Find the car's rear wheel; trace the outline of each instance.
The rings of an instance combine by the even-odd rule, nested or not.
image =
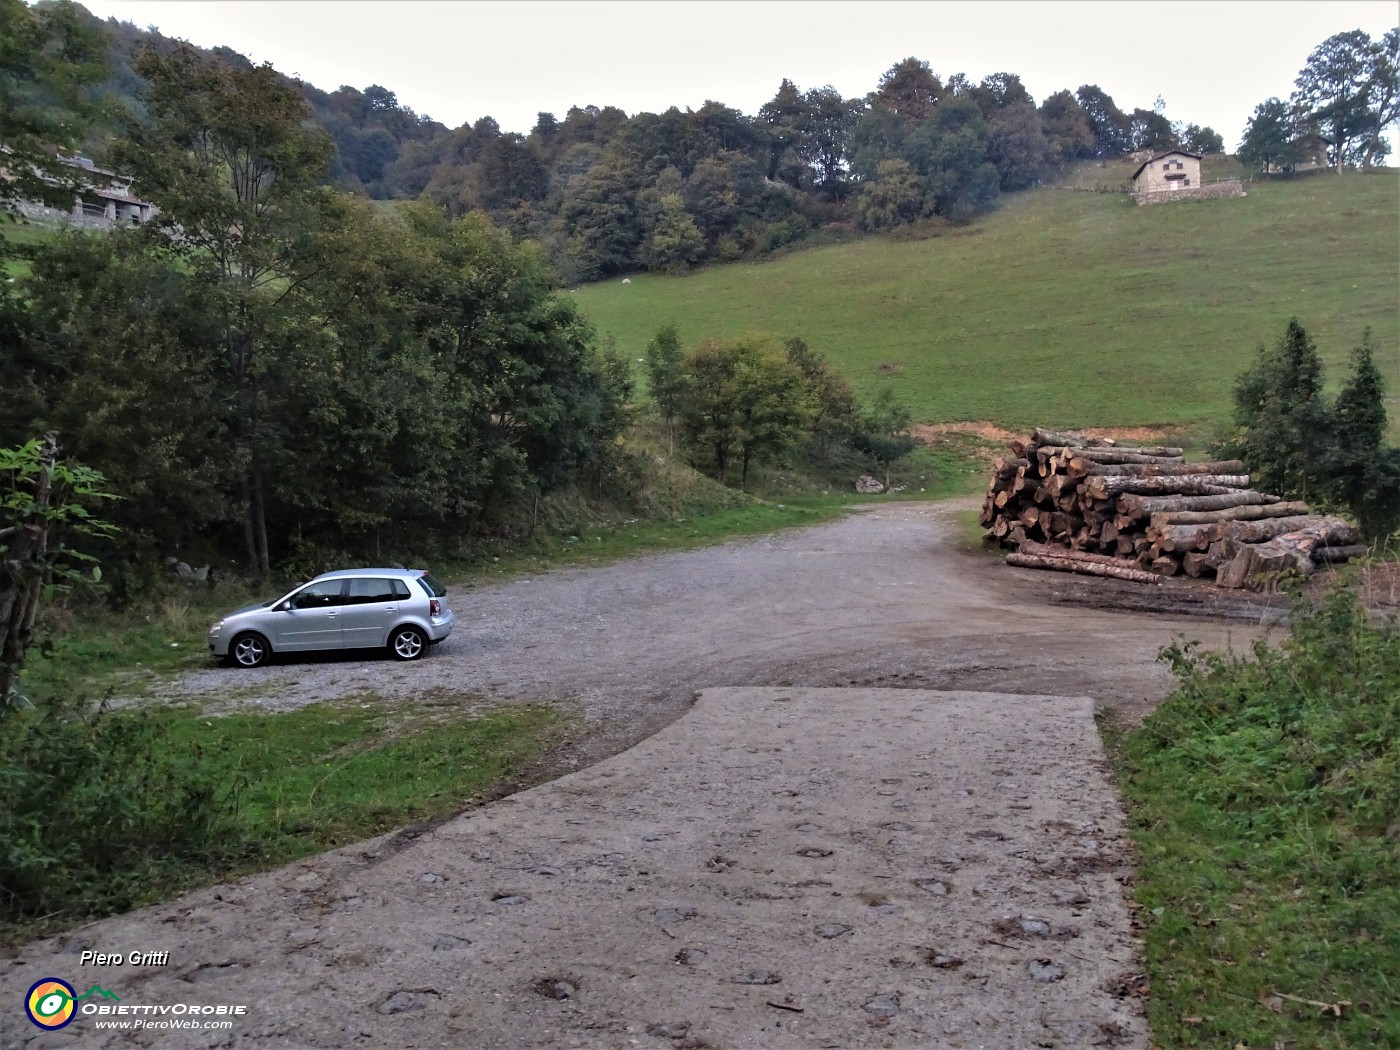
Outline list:
[[[271,646],[264,637],[254,632],[247,632],[236,636],[229,648],[229,657],[236,666],[247,668],[255,668],[266,663],[271,653]]]
[[[415,660],[421,657],[426,650],[428,643],[427,638],[421,630],[412,626],[402,626],[394,630],[390,637],[388,646],[390,651],[397,659],[405,661]]]

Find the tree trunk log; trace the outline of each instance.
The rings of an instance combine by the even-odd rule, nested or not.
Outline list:
[[[1033,433],[1031,441],[1036,446],[1050,445],[1063,447],[1068,446],[1099,448],[1108,448],[1113,446],[1113,441],[1109,439],[1093,438],[1074,432],[1056,432],[1040,428],[1036,428]]]
[[[1214,494],[1153,496],[1142,494],[1125,494],[1118,499],[1117,508],[1120,514],[1135,517],[1147,517],[1154,513],[1184,511],[1201,511],[1223,509],[1249,505],[1267,505],[1282,502],[1282,497],[1261,493],[1251,490],[1240,490]]]
[[[1315,563],[1330,563],[1365,557],[1370,553],[1370,548],[1364,544],[1351,544],[1336,546],[1318,546],[1312,552],[1311,557]]]
[[[1358,536],[1354,527],[1341,519],[1325,518],[1316,525],[1274,537],[1266,542],[1242,545],[1231,561],[1217,573],[1217,582],[1221,587],[1238,588],[1255,584],[1262,578],[1266,581],[1290,570],[1307,576],[1316,568],[1311,556],[1316,547],[1349,545]]]
[[[1081,555],[1067,553],[1062,556],[1051,557],[1014,552],[1007,555],[1007,563],[1013,566],[1071,572],[1102,577],[1108,577],[1142,583],[1160,583],[1160,577],[1155,574],[1121,564],[1108,564],[1087,560]]]
[[[1182,566],[1184,573],[1190,578],[1199,578],[1208,573],[1213,574],[1216,567],[1208,553],[1196,552],[1192,551],[1183,555]]]
[[[1132,563],[1123,559],[1093,553],[1069,551],[1063,548],[1042,543],[1028,542],[1020,548],[1019,553],[1032,556],[1058,558],[1131,568]]]
[[[1161,576],[1174,576],[1180,569],[1180,565],[1175,557],[1164,555],[1153,559],[1149,566],[1149,570]]]
[[[1164,552],[1181,552],[1207,549],[1213,537],[1212,530],[1214,526],[1204,525],[1181,525],[1147,529],[1146,535]]]
[[[1181,463],[1180,450],[1163,449],[1157,450],[1087,448],[1071,446],[1043,446],[1037,449],[1036,455],[1044,462],[1050,462],[1062,468],[1077,458],[1089,462],[1110,465],[1132,464],[1137,465],[1169,465]]]
[[[1170,525],[1209,524],[1230,521],[1296,516],[1310,514],[1310,507],[1304,502],[1294,501],[1262,505],[1248,505],[1211,510],[1191,511],[1171,511],[1152,514],[1150,520],[1153,527]]]
[[[993,479],[998,480],[1007,479],[1016,475],[1019,469],[1029,467],[1029,461],[1024,458],[1011,458],[998,456],[993,463]]]
[[[1094,499],[1108,499],[1116,495],[1129,494],[1158,496],[1165,495],[1225,495],[1234,490],[1248,489],[1249,475],[1219,475],[1210,474],[1173,477],[1115,477],[1093,476],[1084,479],[1083,488]]]
[[[1251,521],[1223,522],[1211,527],[1214,539],[1221,539],[1238,545],[1264,542],[1283,535],[1320,527],[1327,531],[1329,545],[1343,545],[1357,542],[1360,537],[1356,530],[1341,520],[1310,515],[1263,519]]]
[[[1077,456],[1068,461],[1066,472],[1072,477],[1095,476],[1178,476],[1202,474],[1238,474],[1246,472],[1242,461],[1232,460],[1197,463],[1168,462],[1140,464],[1136,463],[1108,464]]]

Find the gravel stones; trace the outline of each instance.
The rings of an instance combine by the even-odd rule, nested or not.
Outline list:
[[[769,970],[761,968],[756,968],[741,973],[736,976],[733,983],[744,985],[771,985],[781,983],[782,979],[781,975]]]
[[[468,939],[452,935],[444,934],[438,936],[433,945],[432,951],[450,951],[459,950],[470,946],[472,942]]]
[[[531,988],[536,994],[544,998],[560,1001],[573,999],[578,993],[578,981],[568,977],[545,977],[535,981]]]
[[[1066,974],[1064,966],[1048,958],[1032,959],[1026,964],[1026,968],[1033,980],[1042,983],[1052,983],[1062,980]]]
[[[647,1028],[648,1034],[661,1038],[676,1040],[685,1038],[691,1026],[688,1022],[675,1021],[651,1025]]]
[[[899,997],[895,995],[879,995],[865,1002],[863,1006],[864,1011],[877,1017],[886,1018],[891,1018],[897,1015],[900,1009]]]
[[[842,935],[851,932],[852,927],[846,924],[831,922],[819,923],[814,928],[814,932],[819,936],[826,939],[834,938]]]
[[[681,907],[665,907],[655,910],[654,915],[655,919],[664,925],[674,925],[697,917],[698,913],[695,908]]]
[[[406,989],[393,992],[376,1008],[379,1014],[387,1016],[425,1010],[429,1003],[440,999],[440,993],[431,989]]]

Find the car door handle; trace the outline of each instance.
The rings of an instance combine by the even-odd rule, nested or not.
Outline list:
[[[334,618],[339,615],[338,610],[332,609],[327,611],[328,618]]]
[[[393,604],[389,604],[384,607],[384,610],[390,612],[397,612],[397,606]]]

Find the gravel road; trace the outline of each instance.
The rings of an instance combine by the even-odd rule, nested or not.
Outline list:
[[[368,690],[408,698],[433,690],[479,694],[481,703],[565,702],[583,712],[576,746],[537,776],[588,767],[420,832],[390,835],[33,944],[0,958],[0,995],[14,1005],[35,980],[59,975],[86,989],[95,978],[135,1003],[248,1003],[251,1012],[230,1031],[99,1033],[85,1017],[63,1032],[40,1033],[16,1010],[0,1011],[0,1046],[587,1047],[1146,1046],[1146,1031],[1130,997],[1136,960],[1123,887],[1132,874],[1091,714],[1097,703],[1138,718],[1170,687],[1155,652],[1180,632],[1212,645],[1247,644],[1257,626],[1132,609],[1190,607],[1191,589],[1073,581],[959,550],[952,514],[960,505],[899,503],[775,537],[454,591],[457,632],[425,660],[408,665],[357,656],[288,663],[245,672],[212,667],[186,676],[177,691],[222,706],[284,708]],[[80,951],[170,951],[168,966],[78,967]]]
[[[450,599],[458,620],[454,634],[416,665],[346,654],[243,671],[216,666],[187,675],[174,690],[184,697],[281,709],[370,689],[388,697],[412,697],[430,689],[470,692],[494,700],[574,701],[581,706],[588,729],[580,761],[592,761],[633,744],[678,717],[702,687],[760,685],[861,685],[1085,695],[1137,719],[1170,687],[1169,675],[1154,657],[1179,632],[1218,646],[1244,643],[1255,633],[1249,624],[1189,616],[1195,594],[1183,588],[1152,588],[1006,567],[1000,560],[960,549],[952,513],[974,505],[964,500],[934,504],[896,503],[871,508],[823,526],[691,551],[642,557],[603,567],[560,570],[502,584],[453,589]],[[1188,615],[1146,614],[1132,604],[1184,609]]]

